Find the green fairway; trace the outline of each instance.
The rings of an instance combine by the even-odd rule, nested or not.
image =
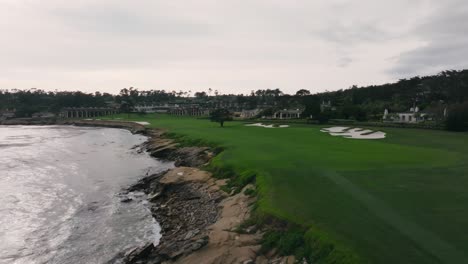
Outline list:
[[[213,161],[240,170],[250,169],[259,172],[257,181],[261,191],[259,204],[261,209],[276,216],[327,234],[354,250],[365,259],[372,263],[468,263],[468,161],[468,134],[425,130],[385,128],[380,130],[387,133],[387,138],[380,140],[359,140],[334,137],[319,131],[321,127],[313,125],[293,125],[288,128],[277,128],[247,127],[241,122],[226,123],[224,128],[207,120],[171,117],[163,115],[148,115],[140,118],[135,115],[130,119],[150,122],[153,127],[167,128],[171,132],[221,145],[226,149]]]

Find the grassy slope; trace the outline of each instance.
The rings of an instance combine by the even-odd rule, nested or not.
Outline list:
[[[468,263],[468,237],[465,231],[468,221],[468,135],[437,131],[384,128],[389,137],[384,140],[353,140],[330,136],[319,131],[319,126],[296,125],[290,128],[272,129],[245,126],[239,122],[228,123],[225,128],[219,128],[217,124],[202,120],[161,116],[156,118],[147,116],[139,119],[151,122],[152,126],[168,128],[173,132],[213,142],[225,146],[226,150],[214,161],[240,169],[253,169],[260,172],[261,199],[260,204],[262,209],[277,216],[328,234],[354,249],[361,255],[373,262],[382,263]]]

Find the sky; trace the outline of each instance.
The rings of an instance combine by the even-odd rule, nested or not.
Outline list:
[[[0,0],[0,89],[28,89],[97,91],[115,93],[126,86],[142,89],[197,91],[217,90],[221,93],[247,94],[252,90],[278,88],[287,93],[294,93],[300,89],[307,89],[314,93],[348,88],[353,85],[361,86],[391,82],[419,75],[432,75],[444,70],[468,68],[468,0],[288,0],[199,0],[195,1],[125,0]]]

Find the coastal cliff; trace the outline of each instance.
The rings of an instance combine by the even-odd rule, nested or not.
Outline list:
[[[150,139],[141,147],[152,156],[161,159],[167,159],[175,161],[176,168],[159,174],[148,176],[129,188],[127,192],[142,191],[146,193],[150,201],[153,215],[161,225],[162,237],[160,244],[155,247],[151,244],[138,248],[126,253],[124,257],[124,263],[249,263],[253,263],[260,247],[261,232],[250,234],[238,234],[235,229],[250,216],[251,205],[255,202],[255,198],[242,193],[230,196],[220,189],[226,184],[224,180],[216,180],[210,173],[197,168],[207,163],[214,155],[208,147],[179,147],[178,143],[164,137],[164,130],[148,129],[144,132]]]

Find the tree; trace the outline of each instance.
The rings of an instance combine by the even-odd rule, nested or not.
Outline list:
[[[195,97],[199,98],[203,98],[208,96],[207,95],[206,92],[202,91],[203,92],[195,92]]]
[[[309,90],[302,89],[296,92],[296,96],[304,96],[309,95],[311,94]]]
[[[464,103],[456,105],[449,110],[446,122],[446,126],[448,130],[453,131],[467,131],[468,129],[468,101]]]
[[[124,113],[127,113],[127,118],[129,118],[130,114],[130,113],[132,110],[134,106],[132,102],[131,101],[131,100],[127,101],[122,101],[121,105],[120,106],[120,111]]]
[[[328,122],[332,115],[331,111],[327,110],[324,111],[319,113],[316,117],[318,121],[320,124],[324,124],[328,123]]]
[[[232,114],[229,110],[222,108],[214,110],[210,114],[210,119],[212,122],[216,122],[220,123],[220,127],[224,127],[224,122],[228,121],[232,121]]]

